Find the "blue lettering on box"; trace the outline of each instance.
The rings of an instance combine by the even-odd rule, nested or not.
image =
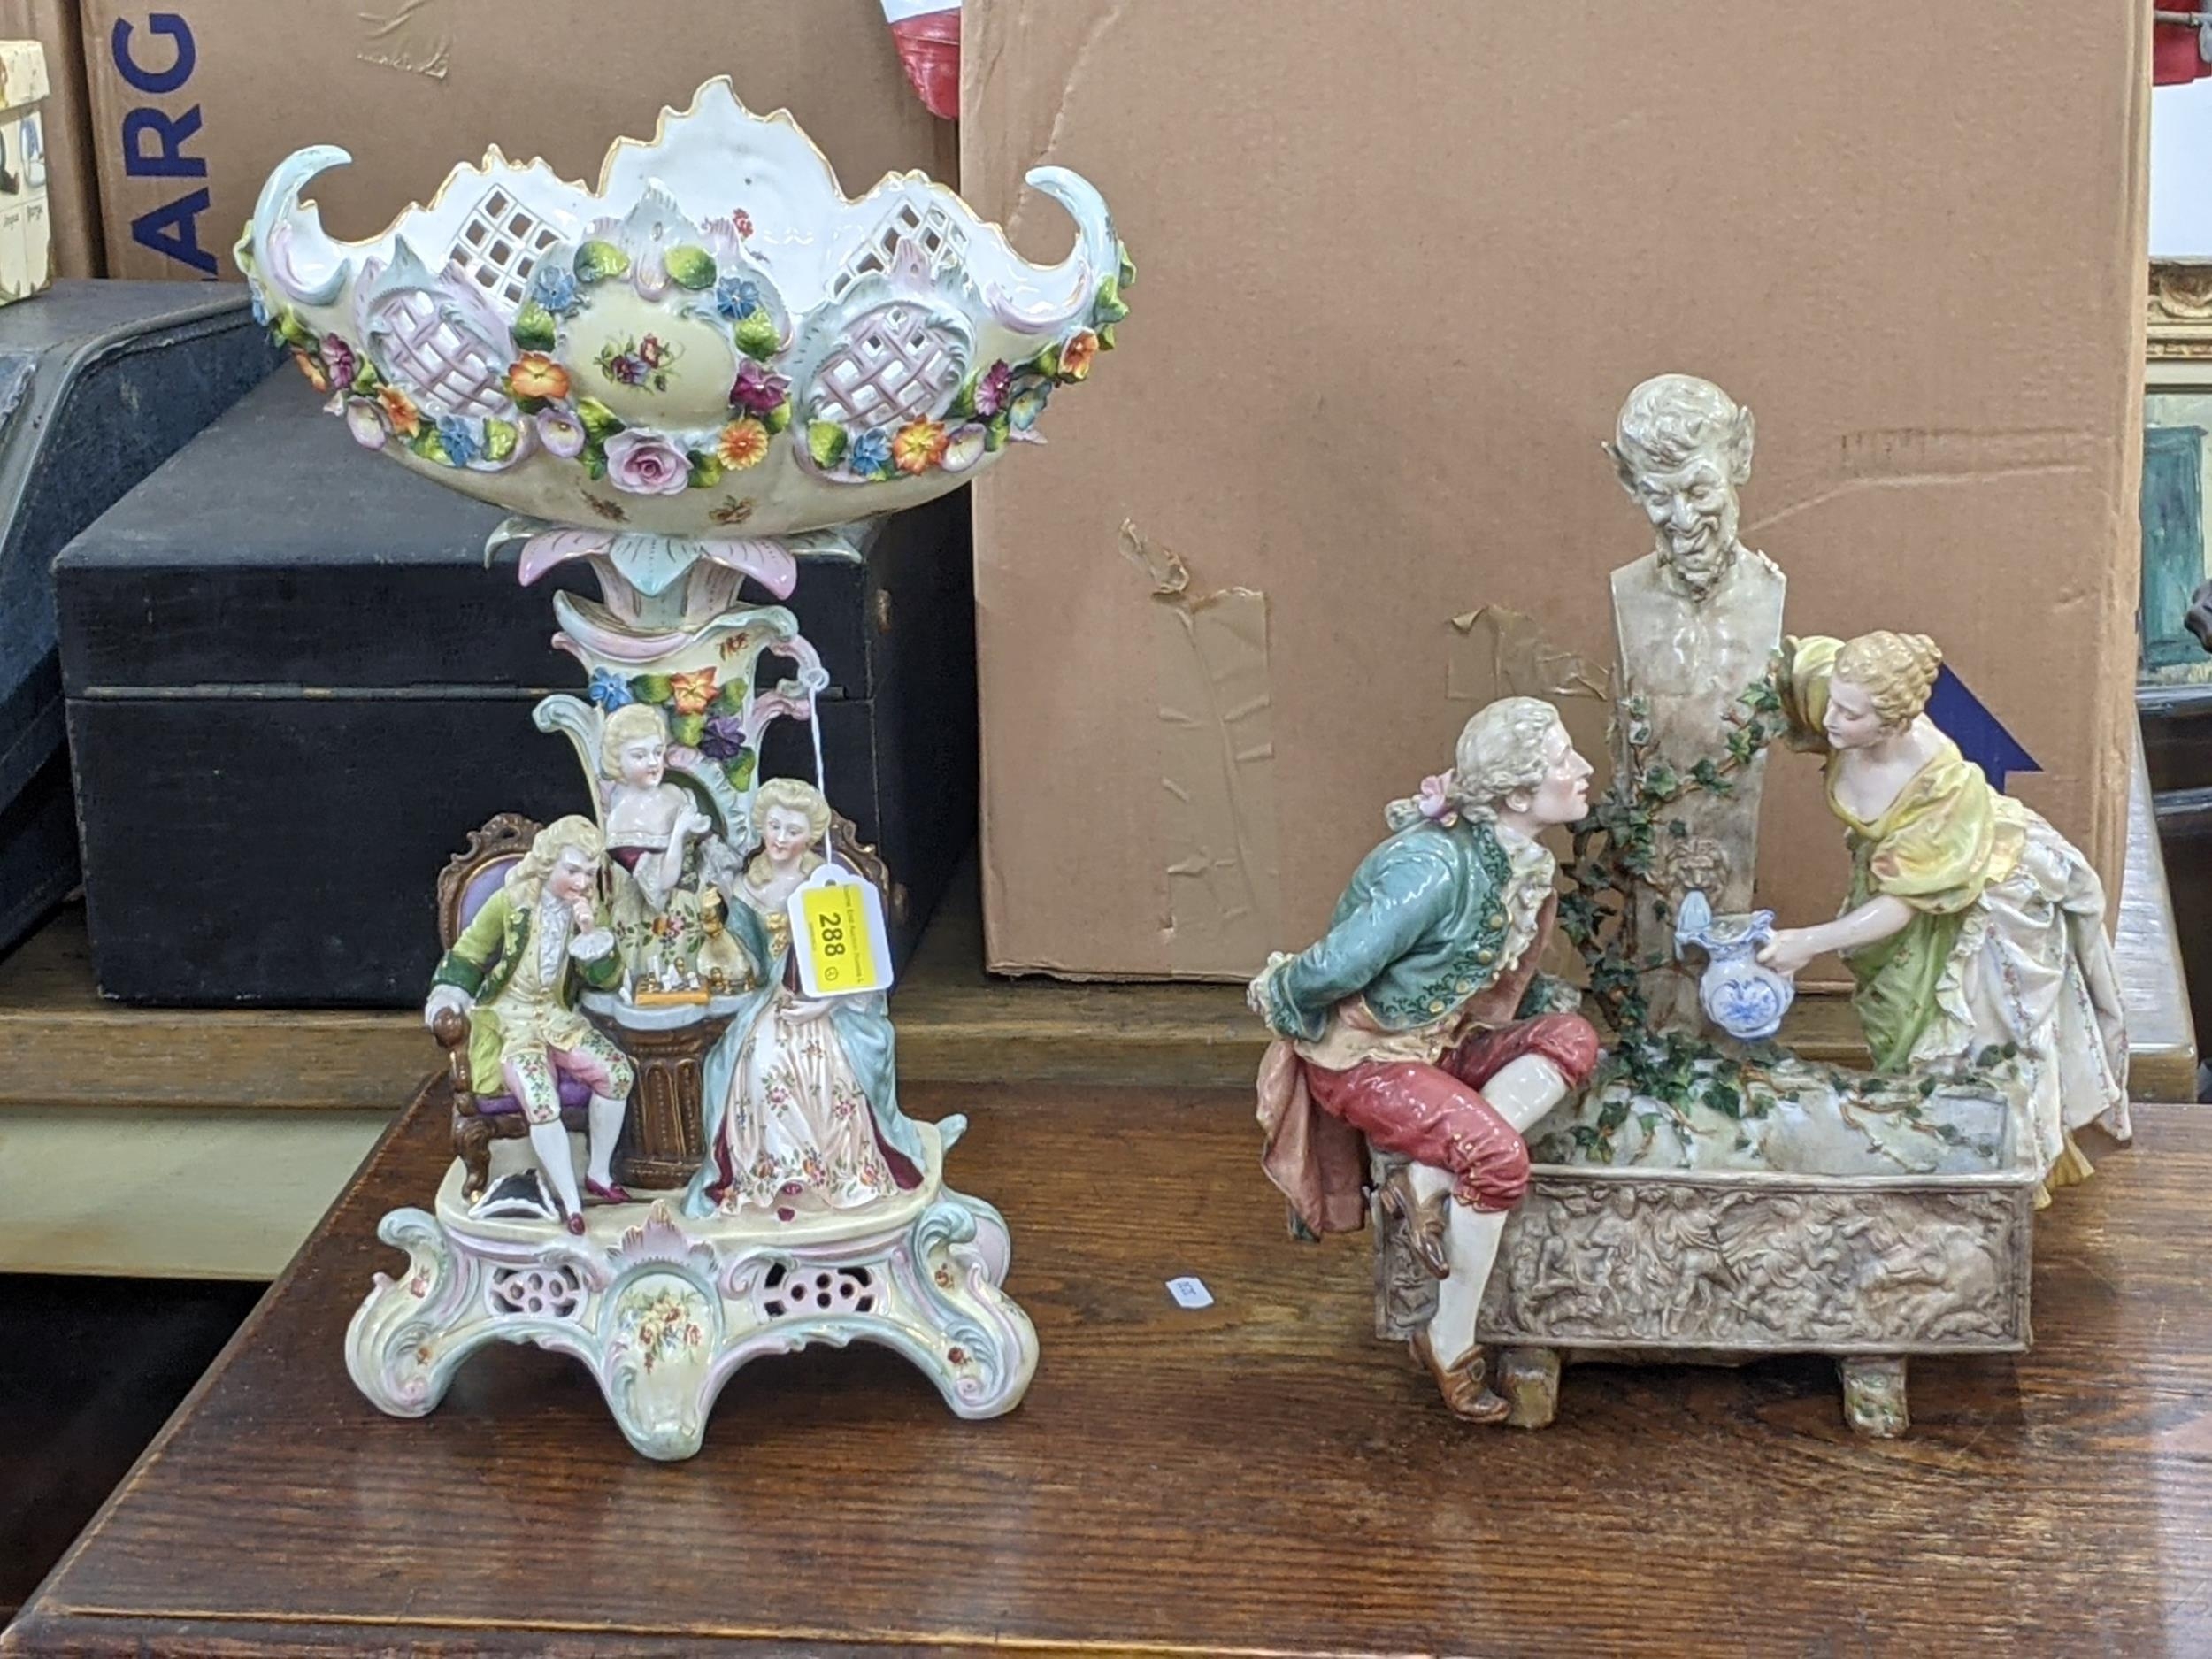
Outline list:
[[[182,155],[181,145],[200,129],[203,119],[200,107],[196,104],[176,119],[157,109],[134,109],[125,114],[122,129],[126,173],[130,176],[157,177],[204,177],[208,172],[206,159]],[[157,148],[149,154],[143,142],[150,135]]]
[[[126,176],[152,178],[204,178],[208,173],[205,158],[185,155],[183,147],[201,128],[203,117],[197,104],[178,115],[144,105],[125,113],[119,132]],[[133,55],[135,29],[131,22],[119,17],[111,34],[111,56],[124,82],[149,97],[173,94],[186,87],[196,65],[196,49],[188,23],[179,12],[156,12],[145,15],[147,32],[172,41],[172,60],[165,66],[150,67]],[[201,187],[132,219],[132,239],[135,243],[211,279],[218,273],[216,257],[200,245],[197,219],[211,206],[211,191]]]
[[[125,81],[136,90],[151,95],[163,95],[180,89],[189,79],[196,62],[196,49],[188,22],[178,13],[157,12],[148,15],[150,32],[172,37],[176,42],[173,64],[166,70],[150,71],[136,63],[129,47],[134,27],[127,20],[119,18],[111,35],[113,60]]]
[[[185,264],[211,278],[218,273],[215,257],[200,247],[197,238],[197,218],[212,205],[210,191],[202,188],[133,219],[133,241],[156,252]]]

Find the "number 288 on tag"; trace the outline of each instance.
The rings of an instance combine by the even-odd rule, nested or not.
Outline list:
[[[806,995],[817,998],[880,991],[889,987],[891,973],[880,895],[874,885],[826,864],[791,895],[789,912],[802,987]]]

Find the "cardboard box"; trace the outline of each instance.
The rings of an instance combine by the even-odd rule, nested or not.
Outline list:
[[[1033,258],[1064,257],[1067,226],[1020,181],[1040,162],[1072,166],[1102,189],[1141,273],[1117,352],[1050,411],[1048,449],[999,467],[976,487],[987,959],[1000,972],[1236,978],[1315,936],[1391,799],[1448,763],[1457,728],[1495,684],[1494,608],[1525,614],[1553,645],[1610,663],[1608,572],[1648,549],[1650,531],[1598,448],[1633,384],[1668,369],[1711,377],[1757,414],[1744,536],[1787,570],[1792,632],[1922,629],[2043,769],[2011,785],[2084,847],[2117,894],[2130,748],[2142,373],[2149,17],[2135,0],[2020,0],[1994,61],[1983,8],[1726,0],[1640,21],[1617,4],[1379,0],[1357,16],[1320,0],[967,1],[964,193]],[[1847,867],[1812,758],[1781,755],[1767,774],[1760,897],[1795,925],[1834,913]],[[1125,520],[1146,538],[1144,559],[1119,552]]]
[[[43,52],[48,90],[40,115],[40,134],[54,276],[78,278],[104,275],[93,159],[80,0],[0,0],[0,38],[37,41]]]
[[[478,160],[492,143],[517,160],[541,155],[563,176],[595,180],[608,146],[618,136],[649,137],[663,106],[686,107],[701,82],[726,73],[747,105],[763,112],[787,107],[856,196],[888,171],[920,168],[949,179],[957,163],[951,128],[927,114],[909,88],[876,0],[666,0],[626,7],[561,0],[176,0],[159,10],[116,0],[85,0],[85,27],[106,248],[111,275],[194,279],[236,275],[229,252],[268,173],[290,150],[312,143],[339,144],[356,158],[311,188],[334,235],[373,235],[411,201],[428,199],[455,165]]]
[[[54,278],[43,137],[43,114],[50,87],[43,50],[36,40],[0,40],[0,305],[20,301],[48,288]]]

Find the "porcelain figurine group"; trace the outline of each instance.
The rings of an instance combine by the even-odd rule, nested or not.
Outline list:
[[[1034,1331],[1002,1290],[1010,1244],[997,1211],[942,1183],[962,1118],[918,1123],[901,1112],[879,952],[887,881],[814,780],[761,775],[762,733],[777,719],[809,723],[829,677],[787,608],[802,554],[850,552],[856,521],[927,500],[1027,442],[1049,401],[1113,348],[1133,273],[1096,191],[1064,169],[1030,175],[1076,218],[1078,246],[1057,267],[1031,267],[951,194],[910,173],[849,201],[788,117],[755,118],[718,81],[645,143],[617,143],[594,189],[489,155],[371,243],[334,242],[299,190],[342,152],[303,150],[270,178],[239,254],[263,316],[364,448],[517,512],[491,541],[526,583],[582,559],[599,595],[555,595],[556,644],[583,665],[586,687],[541,703],[535,724],[570,739],[590,781],[590,812],[487,826],[442,889],[448,935],[424,1017],[451,1050],[457,1158],[431,1210],[395,1210],[380,1232],[412,1257],[405,1277],[380,1279],[347,1333],[349,1371],[382,1409],[419,1416],[485,1341],[535,1343],[588,1365],[624,1432],[649,1456],[689,1456],[726,1378],[757,1355],[863,1338],[903,1353],[969,1417],[1011,1409],[1037,1363]],[[1851,1422],[1873,1434],[1901,1431],[1909,1356],[2024,1348],[2031,1210],[2088,1168],[2073,1137],[2091,1121],[2126,1138],[2125,1041],[2097,876],[2048,823],[1994,787],[1927,714],[1941,655],[1916,634],[1785,637],[1783,572],[1739,534],[1755,434],[1751,413],[1706,380],[1665,374],[1631,392],[1607,450],[1653,533],[1649,551],[1612,574],[1619,694],[1604,787],[1548,702],[1509,695],[1467,720],[1448,767],[1394,803],[1319,941],[1268,960],[1248,999],[1272,1034],[1257,1086],[1265,1167],[1304,1237],[1376,1227],[1379,1333],[1405,1340],[1453,1412],[1473,1423],[1549,1421],[1563,1356],[1628,1350],[1712,1358],[1794,1349],[1836,1356]],[[1782,928],[1750,903],[1767,748],[1819,751],[1853,871],[1835,919]],[[1849,966],[1872,1068],[1817,1067],[1774,1043],[1800,972],[1832,951]]]
[[[513,512],[488,545],[527,585],[576,560],[597,577],[597,597],[557,592],[553,643],[583,665],[584,690],[542,700],[534,724],[571,741],[590,783],[592,810],[540,826],[507,816],[480,830],[442,889],[449,940],[424,1016],[450,1050],[457,1158],[431,1210],[395,1210],[380,1232],[413,1257],[405,1277],[380,1278],[348,1331],[349,1370],[374,1403],[401,1416],[431,1410],[465,1356],[486,1341],[529,1342],[589,1365],[625,1434],[649,1456],[689,1456],[727,1376],[758,1354],[866,1339],[902,1352],[969,1417],[1011,1409],[1034,1371],[1034,1331],[1002,1290],[1009,1241],[996,1210],[942,1184],[942,1164],[964,1122],[915,1123],[899,1110],[887,1008],[889,876],[830,807],[817,735],[814,779],[764,776],[762,736],[779,719],[809,724],[830,678],[787,608],[802,556],[854,557],[865,519],[937,497],[1030,443],[1055,393],[1083,381],[1115,342],[1134,274],[1096,190],[1064,168],[1030,176],[1076,220],[1077,246],[1057,266],[1032,266],[951,192],[909,173],[851,199],[788,115],[754,116],[717,80],[645,142],[618,141],[590,188],[491,153],[369,242],[333,240],[301,189],[344,152],[303,150],[271,175],[237,253],[260,315],[363,449]]]
[[[1590,811],[1591,772],[1548,704],[1521,696],[1494,703],[1465,723],[1452,767],[1386,812],[1386,838],[1358,865],[1323,938],[1266,965],[1248,997],[1276,1037],[1258,1078],[1264,1166],[1304,1235],[1378,1225],[1380,1332],[1405,1335],[1451,1410],[1473,1423],[1548,1421],[1563,1352],[1638,1348],[1696,1356],[1795,1348],[1838,1354],[1853,1425],[1877,1435],[1902,1431],[1907,1355],[2025,1347],[2026,1210],[2089,1171],[2073,1133],[2090,1122],[2128,1139],[2124,1031],[2100,880],[2085,859],[2037,814],[1996,789],[1926,713],[1941,654],[1920,634],[1784,638],[1780,570],[1739,542],[1738,489],[1750,476],[1752,417],[1710,383],[1671,374],[1635,388],[1609,450],[1655,531],[1651,552],[1614,575],[1621,693],[1611,803],[1645,813]],[[1748,910],[1763,744],[1770,735],[1824,756],[1826,796],[1853,861],[1849,887],[1835,920],[1786,928]],[[1626,949],[1606,1033],[1577,1012],[1584,995],[1540,972],[1559,908],[1559,867],[1540,837],[1581,820],[1653,842],[1611,870]],[[1987,1099],[1997,1131],[1978,1169],[1929,1158],[1909,1185],[1833,1159],[1833,1144],[1855,1111],[1897,1121],[1886,1154],[1923,1126],[1939,1090]],[[1773,1044],[1795,975],[1828,951],[1848,964],[1873,1071],[1819,1077]],[[1747,1145],[1744,1119],[1773,1117],[1764,1166],[1703,1159],[1696,1112],[1718,1099],[1732,1148]],[[1531,1131],[1560,1111],[1564,1165],[1532,1171]],[[1615,1165],[1613,1133],[1634,1118],[1651,1125],[1635,1154]],[[1701,977],[1671,958],[1693,944],[1708,957]],[[1805,1178],[1778,1201],[1773,1172]],[[1679,1156],[1658,1164],[1663,1124]]]
[[[752,829],[758,851],[716,885],[692,895],[639,872],[645,857],[605,859],[603,833],[588,818],[569,817],[541,829],[439,964],[425,1010],[426,1025],[459,1014],[469,1020],[468,1065],[480,1098],[512,1101],[526,1120],[534,1163],[552,1189],[554,1216],[570,1235],[583,1236],[587,1204],[634,1202],[611,1169],[637,1071],[620,1047],[579,1010],[587,991],[616,992],[629,973],[611,917],[640,916],[649,958],[672,930],[656,926],[680,897],[715,925],[700,934],[686,980],[716,987],[697,999],[735,1003],[703,1065],[705,1156],[680,1203],[691,1217],[855,1210],[917,1184],[923,1155],[912,1126],[896,1109],[890,1029],[882,995],[810,1000],[797,991],[788,903],[795,889],[823,862],[833,816],[821,791],[799,779],[774,779],[754,795]],[[561,1110],[564,1086],[587,1091],[587,1163],[580,1187]],[[650,1007],[671,1001],[660,978],[647,978]],[[623,802],[607,810],[611,830]]]

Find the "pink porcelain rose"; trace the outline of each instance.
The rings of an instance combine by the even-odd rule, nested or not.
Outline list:
[[[687,488],[691,465],[684,452],[659,434],[626,429],[608,436],[604,446],[609,479],[616,488],[631,494],[655,495],[680,494]]]

